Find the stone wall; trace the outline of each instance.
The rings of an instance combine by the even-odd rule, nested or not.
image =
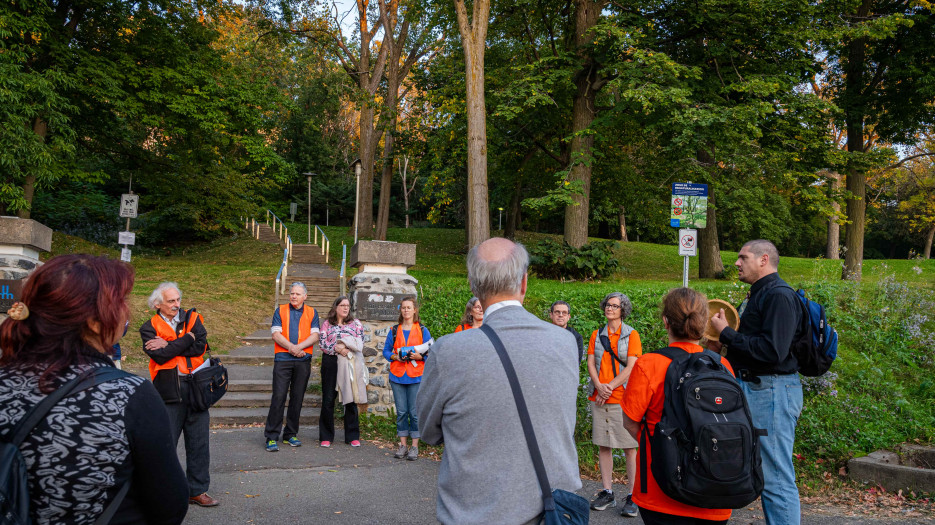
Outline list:
[[[370,375],[369,383],[367,387],[368,402],[367,413],[386,415],[389,408],[395,406],[393,395],[389,381],[389,364],[383,356],[383,348],[391,327],[396,324],[396,320],[391,321],[362,321],[364,328],[364,359]]]

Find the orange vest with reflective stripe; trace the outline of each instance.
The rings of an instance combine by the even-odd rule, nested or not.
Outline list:
[[[396,377],[402,377],[405,375],[414,378],[422,376],[424,369],[424,361],[394,361],[390,362],[390,373]],[[422,328],[419,323],[414,323],[409,332],[409,337],[405,339],[403,330],[398,324],[396,330],[396,337],[394,341],[394,351],[398,351],[401,348],[409,346],[416,346],[423,343]]]
[[[311,327],[315,314],[315,309],[307,305],[304,305],[302,315],[299,322],[299,326],[298,343],[306,340],[311,334]],[[286,339],[291,341],[290,334],[290,327],[291,323],[290,314],[290,303],[280,305],[279,309],[280,319],[282,323],[282,334]],[[274,341],[275,354],[289,351]],[[304,349],[306,354],[312,355],[314,344]]]
[[[193,328],[195,323],[202,318],[197,312],[193,312],[189,317],[188,322],[184,325],[180,322],[177,326],[178,333],[172,329],[170,325],[157,313],[151,320],[157,336],[167,341],[173,341],[188,334]],[[154,380],[158,371],[165,369],[171,369],[177,367],[180,374],[188,374],[204,362],[204,352],[201,356],[188,358],[180,356],[175,357],[164,364],[160,365],[151,359],[149,365],[149,369],[151,376],[151,380]],[[190,369],[188,363],[189,359],[191,363]]]

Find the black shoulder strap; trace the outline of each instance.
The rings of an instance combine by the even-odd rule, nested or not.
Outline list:
[[[555,509],[555,505],[551,489],[537,441],[522,391],[512,363],[499,337],[489,325],[485,323],[480,328],[490,340],[498,354],[510,384],[527,444],[533,463],[541,490],[545,511],[551,511]]]
[[[641,425],[639,448],[640,489],[642,493],[647,493],[647,477],[648,463],[647,456],[648,450],[647,446],[648,436],[648,425],[644,416]],[[684,358],[689,355],[685,350],[677,347],[670,346],[661,349],[657,349],[654,353],[662,355],[674,362],[678,359]]]

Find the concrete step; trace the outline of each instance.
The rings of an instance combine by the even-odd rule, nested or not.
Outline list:
[[[241,338],[242,341],[250,343],[254,345],[266,345],[271,346],[273,342],[271,334],[269,330],[264,330],[258,329],[252,333]]]
[[[210,409],[210,421],[211,425],[237,425],[260,424],[265,423],[268,413],[268,406],[265,408],[219,408],[215,407]],[[319,410],[313,408],[304,410],[300,418],[300,425],[317,425],[319,420]]]
[[[216,408],[261,408],[265,407],[268,411],[271,399],[271,392],[229,392],[214,405]],[[306,393],[303,402],[303,407],[321,407],[321,398],[320,394]]]
[[[232,393],[251,392],[258,392],[271,393],[271,380],[241,379],[242,380],[229,379],[228,388],[228,396]],[[230,376],[230,367],[228,367],[229,373]]]

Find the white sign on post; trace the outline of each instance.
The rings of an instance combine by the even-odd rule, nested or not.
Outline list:
[[[121,255],[120,260],[124,262],[131,262],[131,250],[128,248],[123,248],[121,251]]]
[[[134,194],[123,194],[121,198],[119,217],[136,218],[137,216],[138,204],[139,196]]]
[[[697,256],[697,230],[693,229],[679,229],[679,256]]]
[[[135,233],[133,232],[123,231],[118,233],[118,244],[125,245],[135,245]]]

